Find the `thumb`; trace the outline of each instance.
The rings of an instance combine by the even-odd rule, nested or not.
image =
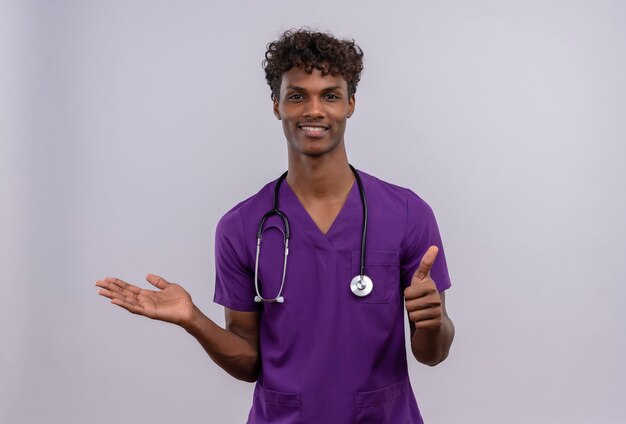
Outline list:
[[[419,267],[415,273],[413,279],[419,281],[420,281],[428,276],[437,256],[438,252],[438,247],[433,245],[428,248],[428,249],[422,258]]]
[[[162,290],[166,288],[171,284],[161,277],[153,274],[147,274],[146,279],[149,283]]]

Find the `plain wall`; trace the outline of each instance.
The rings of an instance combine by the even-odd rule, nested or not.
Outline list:
[[[410,360],[411,381],[427,423],[626,423],[625,215],[626,3],[618,1],[499,0],[375,2],[215,1],[0,1],[0,256],[2,275],[0,298],[0,423],[244,423],[251,403],[253,385],[234,380],[213,363],[198,344],[180,328],[131,315],[97,295],[94,281],[111,275],[148,287],[142,280],[148,271],[183,284],[206,315],[223,325],[223,307],[212,303],[214,284],[213,237],[218,217],[286,169],[286,149],[281,127],[274,117],[261,65],[266,44],[287,28],[305,25],[355,39],[365,52],[365,69],[356,96],[356,112],[347,125],[346,142],[350,161],[360,169],[416,191],[436,211],[453,284],[445,299],[458,333],[448,360],[432,369]]]

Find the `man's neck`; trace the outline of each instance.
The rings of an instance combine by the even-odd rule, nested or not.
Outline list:
[[[292,190],[301,198],[315,199],[332,198],[339,196],[344,196],[352,186],[355,178],[349,166],[347,158],[344,150],[343,154],[313,158],[300,156],[294,158],[290,154],[289,163],[289,171],[286,180]]]

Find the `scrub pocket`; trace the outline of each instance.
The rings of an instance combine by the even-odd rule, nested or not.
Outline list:
[[[258,382],[255,392],[255,402],[250,422],[255,424],[278,423],[302,423],[300,395],[296,393],[291,393],[281,392],[265,389]]]
[[[355,424],[363,424],[406,423],[408,419],[408,382],[404,380],[378,390],[361,392],[355,393]]]
[[[399,256],[398,252],[392,251],[373,251],[367,250],[365,257],[365,274],[370,277],[373,283],[373,287],[372,291],[369,295],[356,298],[363,303],[390,303],[395,293],[400,291],[400,275]],[[352,278],[360,273],[360,250],[356,250],[352,252]]]

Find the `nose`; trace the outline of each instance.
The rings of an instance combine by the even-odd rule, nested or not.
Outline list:
[[[307,102],[306,102],[303,114],[303,117],[311,119],[317,119],[324,118],[325,116],[323,105],[320,99],[313,97]]]

